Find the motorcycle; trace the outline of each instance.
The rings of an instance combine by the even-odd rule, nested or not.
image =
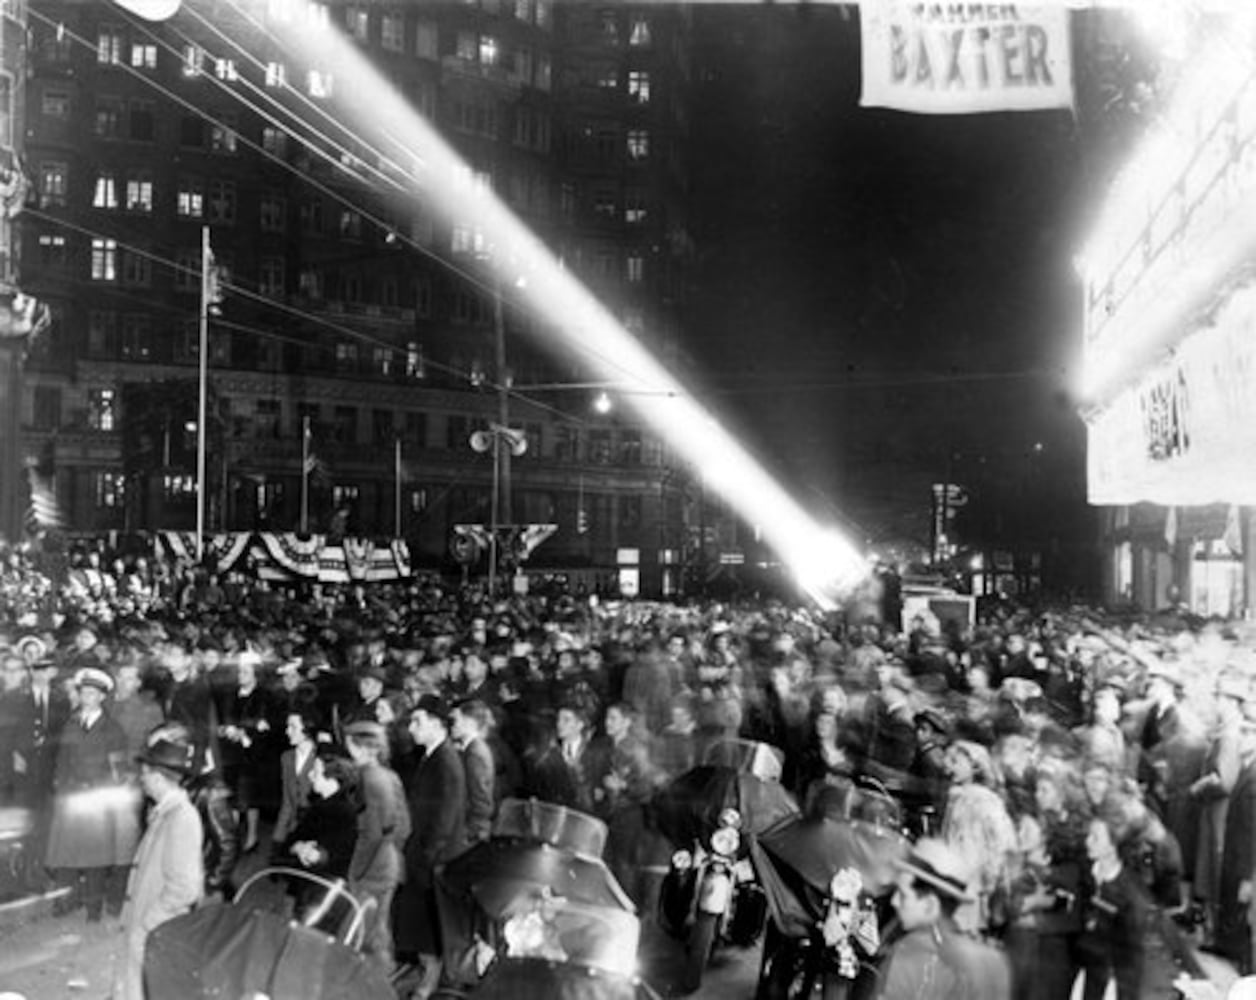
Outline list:
[[[761,835],[751,847],[753,863],[765,893],[769,913],[756,1000],[804,1000],[819,991],[825,1000],[841,1000],[872,995],[876,987],[876,964],[880,956],[880,943],[894,921],[889,901],[895,879],[895,862],[906,855],[911,842],[897,829],[876,819],[852,819],[844,810],[789,818]]]
[[[663,929],[686,944],[682,987],[691,991],[700,988],[705,968],[716,947],[725,944],[746,948],[758,940],[763,928],[767,907],[748,856],[748,844],[758,832],[797,812],[796,802],[779,783],[780,752],[754,740],[727,740],[712,745],[702,764],[677,777],[655,799],[652,812],[654,823],[676,848],[659,891],[659,922]]]
[[[635,907],[600,857],[607,837],[606,825],[597,818],[553,804],[531,800],[507,799],[502,803],[490,836],[436,870],[436,898],[443,950],[442,995],[471,995],[503,961],[529,960],[581,968],[585,975],[632,976],[641,932]]]
[[[716,946],[725,943],[742,948],[751,946],[759,937],[766,913],[766,904],[742,840],[740,815],[735,809],[726,809],[705,847],[696,843],[693,851],[683,849],[675,851],[660,890],[660,923],[667,931],[685,940],[685,960],[682,986],[692,992],[700,987],[705,969]]]

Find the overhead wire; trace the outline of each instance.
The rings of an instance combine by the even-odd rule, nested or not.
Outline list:
[[[398,230],[390,221],[381,218],[340,192],[334,190],[316,178],[239,133],[230,122],[219,119],[156,81],[149,75],[123,61],[110,64],[140,80],[174,103],[198,115],[216,127],[234,132],[241,143],[292,173],[320,193],[357,212],[367,221],[392,234],[422,254],[476,287],[495,296],[502,295],[502,288],[488,284],[483,278],[445,258]],[[314,314],[304,312],[258,295],[236,285],[234,289],[245,296],[255,298],[272,307],[285,310],[342,333],[362,339],[372,339]],[[32,9],[31,14],[37,20],[93,52],[98,51],[95,44],[71,31],[52,18]],[[246,107],[265,118],[267,114],[214,74],[206,72],[202,76]],[[313,146],[289,127],[279,121],[278,127],[337,169],[343,169],[343,165],[328,153]],[[556,407],[552,407],[533,398],[515,393],[516,398],[521,398],[533,405],[551,412],[565,420],[582,424],[590,423]],[[145,24],[132,24],[182,63],[183,54],[168,42],[153,33]],[[332,119],[339,128],[365,149],[375,153],[381,159],[386,159],[373,145],[339,121]],[[255,65],[262,68],[266,65],[249,53],[246,47],[217,31]],[[262,30],[282,48],[282,41],[263,25]],[[423,160],[418,153],[402,145],[403,150],[416,159]],[[247,13],[230,0],[226,3],[247,18]],[[513,393],[510,387],[493,384],[493,388]],[[592,348],[587,348],[590,354],[601,357],[601,353]],[[317,132],[308,122],[301,120],[304,125]],[[245,79],[237,73],[236,82]],[[288,85],[290,90],[305,98]],[[399,140],[392,140],[400,146]],[[320,109],[320,114],[328,115]]]
[[[388,159],[375,144],[318,105],[293,89],[302,101],[314,107],[318,114],[329,119],[354,142],[384,162]],[[504,293],[502,286],[496,284],[490,288],[478,277],[457,268],[447,260],[416,243],[418,249],[494,296],[500,296],[504,302],[518,306],[520,300]],[[224,4],[250,23],[279,49],[291,53],[290,44],[269,28],[265,21],[257,19],[234,0],[221,0]],[[623,370],[621,365],[591,344],[585,342],[581,349],[590,356],[596,358],[608,367]],[[408,146],[387,130],[381,130],[387,138],[412,160],[422,163],[425,159],[422,154]],[[245,46],[214,27],[214,30],[261,69],[266,65],[250,53]],[[196,16],[205,24],[204,17]],[[625,376],[630,377],[631,373],[624,371]],[[326,30],[335,30],[328,26]]]

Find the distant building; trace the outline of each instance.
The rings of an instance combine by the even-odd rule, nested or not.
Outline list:
[[[509,462],[510,499],[501,520],[558,524],[534,562],[601,582],[635,566],[643,593],[674,592],[682,580],[687,524],[697,519],[687,480],[656,436],[621,415],[593,413],[590,374],[547,352],[545,322],[520,310],[476,223],[476,200],[492,190],[631,331],[678,364],[692,246],[685,217],[688,12],[673,6],[558,5],[546,0],[481,0],[477,3],[312,5],[315,15],[343,30],[463,157],[466,169],[453,224],[442,224],[422,197],[395,204],[384,197],[389,171],[422,171],[395,151],[372,149],[334,123],[336,88],[353,85],[331,70],[300,69],[286,44],[294,5],[272,0],[260,25],[236,3],[189,1],[170,22],[150,25],[124,17],[106,4],[42,3],[30,29],[27,162],[37,193],[22,229],[23,280],[52,307],[53,323],[31,357],[21,399],[22,448],[51,455],[60,505],[73,532],[191,529],[195,522],[195,410],[202,229],[207,226],[226,295],[210,327],[208,525],[212,531],[298,530],[305,490],[311,531],[326,531],[337,517],[353,535],[405,535],[422,565],[447,561],[454,525],[489,522],[494,464],[469,438],[500,418],[498,384],[511,383],[508,422],[526,434],[527,452]]]
[[[1164,124],[1147,136],[1118,179],[1079,263],[1086,283],[1084,416],[1088,430],[1088,487],[1090,503],[1104,508],[1105,597],[1149,609],[1180,606],[1202,615],[1239,615],[1251,609],[1256,593],[1256,546],[1251,509],[1256,503],[1256,338],[1256,285],[1251,276],[1256,254],[1256,91],[1251,38],[1241,37],[1238,18],[1232,30],[1216,31],[1183,61],[1183,72],[1164,112]]]

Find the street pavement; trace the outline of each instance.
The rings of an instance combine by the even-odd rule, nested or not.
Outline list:
[[[0,994],[15,993],[27,1000],[108,1000],[113,962],[120,943],[120,926],[115,918],[89,925],[81,911],[61,918],[48,914],[0,928]],[[691,995],[696,1000],[751,1000],[754,994],[761,951],[757,945],[748,949],[725,948],[718,950],[705,976],[701,990]],[[665,998],[678,997],[683,960],[681,945],[668,937],[651,921],[647,921],[642,932],[639,967],[642,977]],[[1201,962],[1222,995],[1236,976],[1231,965],[1213,956],[1200,955]]]

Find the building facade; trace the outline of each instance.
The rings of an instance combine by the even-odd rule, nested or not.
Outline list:
[[[1118,179],[1095,234],[1079,260],[1086,284],[1085,377],[1089,501],[1104,508],[1105,596],[1149,609],[1178,605],[1204,615],[1246,615],[1256,594],[1256,557],[1252,513],[1256,500],[1256,394],[1251,376],[1255,359],[1256,288],[1252,276],[1256,237],[1249,220],[1256,207],[1256,71],[1241,17],[1232,24],[1210,22],[1201,36],[1166,107],[1164,127],[1151,133]]]
[[[635,566],[643,592],[676,591],[697,516],[692,488],[659,439],[618,414],[593,412],[590,376],[550,349],[544,319],[524,310],[493,267],[476,219],[476,200],[494,194],[631,330],[658,351],[678,353],[692,249],[684,217],[688,22],[683,11],[667,7],[552,8],[549,0],[481,0],[477,3],[268,5],[265,11],[226,0],[192,0],[165,24],[146,23],[102,4],[43,4],[30,25],[27,164],[37,192],[22,222],[23,278],[52,309],[53,323],[30,356],[20,404],[21,450],[49,456],[63,516],[73,532],[191,529],[195,524],[201,237],[207,226],[220,301],[209,322],[206,508],[210,531],[299,530],[408,538],[419,563],[443,564],[455,525],[490,522],[494,481],[510,482],[498,496],[498,522],[558,525],[533,562],[606,575]],[[422,183],[401,202],[386,195],[397,158],[336,117],[337,92],[354,81],[298,65],[287,42],[294,16],[340,28],[459,154],[464,164],[453,208],[438,213]],[[473,433],[504,423],[523,432],[528,447],[504,470],[470,444]]]

